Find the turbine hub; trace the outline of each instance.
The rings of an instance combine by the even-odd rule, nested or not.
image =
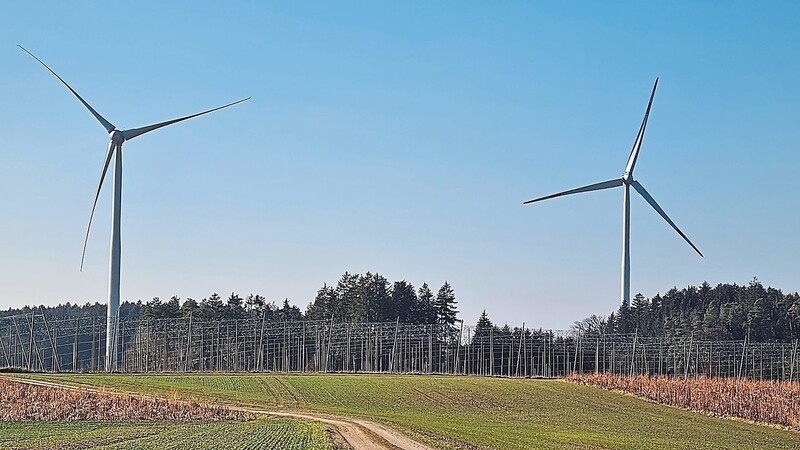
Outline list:
[[[118,145],[123,143],[125,139],[121,131],[114,129],[110,134],[110,136],[111,142]]]

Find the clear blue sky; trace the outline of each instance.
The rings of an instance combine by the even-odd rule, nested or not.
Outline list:
[[[522,200],[621,176],[655,76],[662,77],[635,175],[706,255],[702,260],[637,196],[632,205],[632,290],[649,296],[693,283],[746,282],[754,276],[785,290],[800,290],[800,185],[800,112],[800,9],[795,2],[578,3],[568,6],[527,2],[321,2],[196,2],[185,8],[170,2],[108,3],[100,8],[87,2],[5,3],[0,20],[0,209],[0,308],[35,303],[106,301],[110,184],[101,197],[84,273],[78,273],[83,234],[107,143],[105,131],[53,77],[15,46],[22,43],[55,69],[102,114],[119,127],[135,127],[187,114],[246,96],[254,98],[243,105],[155,132],[126,144],[123,225],[123,299],[258,292],[277,302],[285,297],[304,308],[323,282],[335,283],[342,272],[378,271],[389,278],[438,286],[447,279],[454,285],[465,321],[474,322],[483,307],[496,322],[561,328],[592,313],[606,314],[618,307],[622,190],[609,190],[522,207]]]

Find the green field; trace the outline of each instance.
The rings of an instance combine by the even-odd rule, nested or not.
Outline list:
[[[492,449],[556,449],[595,448],[634,449],[648,448],[667,449],[800,449],[800,434],[771,427],[712,417],[654,404],[628,396],[562,381],[418,376],[356,375],[210,375],[28,375],[35,378],[59,382],[102,386],[116,390],[229,404],[255,406],[271,410],[315,411],[368,419],[389,425],[425,442],[444,449],[470,448],[469,445]]]
[[[156,422],[141,421],[131,422],[0,422],[0,448],[7,449],[97,448],[102,449],[206,449],[211,450],[223,448],[229,449],[320,450],[330,450],[328,433],[325,426],[316,423],[296,420],[263,418],[246,422],[234,422],[230,421],[206,423]]]

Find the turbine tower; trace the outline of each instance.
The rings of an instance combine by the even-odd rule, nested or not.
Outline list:
[[[702,257],[704,256],[700,251],[676,225],[648,192],[643,185],[634,179],[633,174],[643,139],[659,78],[656,78],[642,123],[634,143],[622,177],[574,189],[561,192],[543,197],[525,201],[524,205],[553,198],[574,194],[624,186],[623,195],[623,239],[621,272],[621,305],[630,307],[630,188],[633,187],[668,224]]]
[[[160,128],[234,105],[250,99],[249,97],[221,106],[191,115],[138,128],[120,130],[103,117],[54,71],[41,60],[22,46],[18,46],[41,64],[70,90],[75,97],[80,101],[108,132],[110,140],[86,231],[80,267],[82,271],[89,234],[99,195],[112,159],[114,159],[113,178],[112,224],[110,244],[110,259],[106,338],[106,348],[105,367],[106,371],[117,370],[117,330],[119,318],[121,250],[121,217],[122,195],[122,148],[124,142]]]

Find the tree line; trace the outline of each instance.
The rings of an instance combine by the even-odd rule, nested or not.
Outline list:
[[[455,324],[458,314],[456,297],[452,287],[447,281],[434,293],[426,282],[418,290],[411,284],[404,280],[391,283],[379,273],[353,274],[345,272],[339,280],[336,286],[323,285],[318,291],[314,300],[307,308],[306,317],[315,320],[331,319],[342,322],[384,322],[398,320],[403,323],[418,324]]]
[[[765,287],[756,277],[745,286],[734,284],[719,284],[714,287],[705,282],[699,286],[691,286],[681,289],[673,288],[662,295],[658,294],[649,299],[638,293],[629,308],[622,307],[607,317],[591,316],[574,324],[573,331],[597,331],[611,333],[638,333],[642,335],[686,337],[709,340],[747,340],[754,342],[792,341],[800,338],[800,296],[797,292],[787,294],[776,288]]]
[[[405,280],[390,282],[379,273],[353,274],[345,272],[334,287],[324,283],[304,312],[286,299],[279,305],[258,294],[251,294],[243,297],[233,292],[225,299],[216,293],[199,300],[174,296],[163,302],[159,296],[147,302],[123,302],[120,306],[120,316],[122,320],[146,320],[184,318],[192,317],[196,320],[209,321],[263,318],[268,321],[332,320],[339,322],[385,322],[398,320],[403,323],[418,324],[432,324],[436,323],[452,325],[456,322],[458,313],[456,296],[451,285],[446,281],[435,294],[426,282],[418,289]],[[68,303],[55,306],[34,308],[28,306],[21,308],[0,311],[0,317],[44,312],[48,317],[63,318],[106,317],[106,305],[98,303],[81,305]]]
[[[257,294],[242,297],[233,292],[224,299],[217,294],[198,300],[174,296],[165,302],[157,297],[147,302],[122,302],[119,312],[123,320],[142,320],[189,317],[204,321],[261,318],[272,321],[331,320],[338,322],[399,322],[416,324],[435,323],[455,325],[458,313],[456,297],[452,286],[446,281],[436,292],[425,282],[418,289],[405,280],[390,282],[378,273],[357,274],[345,272],[335,285],[324,284],[304,311],[286,299],[278,305]],[[607,316],[593,315],[575,323],[571,331],[682,337],[710,340],[748,340],[752,342],[791,341],[800,339],[800,294],[783,292],[773,287],[764,287],[760,281],[754,279],[746,285],[728,284],[689,286],[682,289],[675,288],[649,298],[637,293],[630,308],[622,307]],[[66,303],[48,307],[27,307],[0,311],[0,317],[45,312],[47,317],[62,318],[105,317],[107,305],[99,303],[81,305]],[[481,340],[491,333],[496,337],[518,334],[517,329],[494,325],[485,310],[471,331]]]
[[[6,310],[0,311],[0,318],[15,316],[22,316],[45,313],[46,317],[71,319],[88,318],[105,318],[107,309],[107,304],[98,302],[82,304],[68,302],[54,306],[32,306],[28,305],[20,308],[10,308]],[[125,301],[120,304],[119,315],[122,320],[134,320],[139,318],[143,305],[142,301],[134,302]]]

